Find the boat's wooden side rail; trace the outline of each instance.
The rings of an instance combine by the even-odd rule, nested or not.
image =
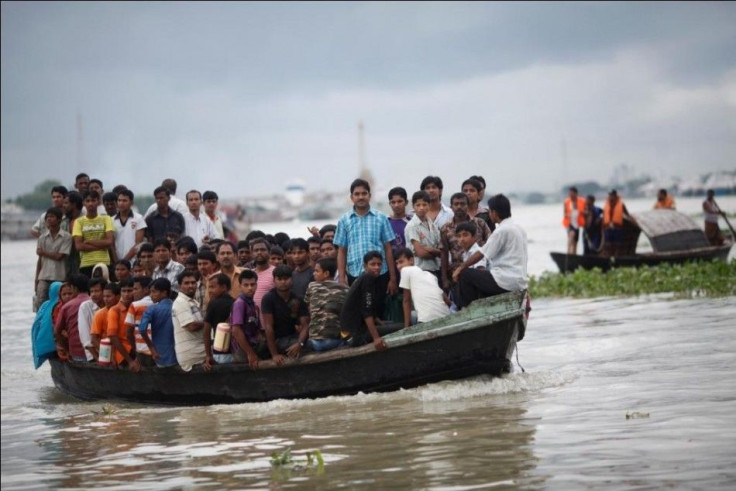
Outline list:
[[[382,336],[389,349],[474,329],[517,317],[524,318],[526,303],[526,291],[512,292],[475,301],[466,309],[429,322],[416,325]],[[282,366],[291,366],[320,363],[359,356],[376,351],[371,342],[361,347],[331,350],[323,353],[309,353],[295,359],[286,358]],[[212,370],[216,372],[221,370],[234,371],[248,371],[252,370],[246,362],[212,366]],[[259,361],[258,370],[280,368],[271,359]],[[114,370],[110,367],[104,367],[94,364],[84,364],[85,369]],[[200,371],[202,367],[194,366],[193,371]]]
[[[524,315],[525,309],[526,291],[508,293],[475,301],[466,309],[432,321],[415,325],[382,337],[389,348],[401,346],[477,328]],[[358,348],[332,350],[324,353],[310,353],[295,360],[289,359],[284,364],[304,364],[317,363],[362,355],[376,350],[371,342]],[[264,365],[272,362],[265,360]]]
[[[478,300],[467,309],[427,323],[418,324],[383,337],[389,348],[404,345],[453,334],[500,322],[517,317],[523,317],[525,310],[525,292],[510,292],[510,293]]]

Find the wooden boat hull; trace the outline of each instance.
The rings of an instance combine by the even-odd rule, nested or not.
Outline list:
[[[565,273],[574,271],[579,268],[588,270],[596,268],[606,271],[616,267],[628,267],[655,266],[662,263],[681,264],[686,262],[702,260],[706,261],[719,260],[725,261],[729,255],[731,244],[721,246],[693,249],[681,251],[656,252],[614,257],[605,257],[590,255],[572,255],[556,252],[550,252],[551,256],[561,272]]]
[[[259,402],[277,399],[310,398],[409,388],[436,381],[458,379],[479,374],[499,375],[507,367],[517,340],[523,338],[526,325],[525,315],[526,297],[524,292],[515,292],[478,301],[462,312],[384,336],[389,349],[377,352],[371,345],[319,354],[306,355],[298,360],[290,360],[282,367],[277,367],[270,361],[263,361],[258,370],[252,370],[245,364],[216,365],[209,373],[196,368],[186,373],[177,368],[154,369],[139,373],[102,367],[92,364],[80,364],[51,360],[51,374],[56,387],[67,394],[84,399],[119,399],[136,402],[193,405],[225,403]]]

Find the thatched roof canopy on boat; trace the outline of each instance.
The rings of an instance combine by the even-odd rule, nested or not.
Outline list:
[[[703,231],[691,217],[674,210],[660,209],[631,214],[642,232],[648,237],[655,252],[678,251],[710,246]]]

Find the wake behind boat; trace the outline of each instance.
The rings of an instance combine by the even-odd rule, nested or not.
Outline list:
[[[460,312],[382,336],[389,349],[379,352],[371,345],[302,356],[279,367],[269,360],[261,362],[258,370],[251,370],[247,364],[216,365],[208,372],[196,367],[189,373],[176,368],[156,368],[138,373],[90,364],[83,364],[51,359],[51,375],[56,387],[65,393],[83,399],[117,399],[136,402],[187,405],[254,402],[261,402],[279,399],[309,398],[395,390],[445,380],[453,380],[480,374],[499,375],[508,368],[517,341],[522,340],[526,331],[527,292],[513,292],[479,300]]]
[[[616,256],[608,257],[596,255],[575,255],[556,252],[549,253],[562,273],[571,272],[579,268],[588,269],[598,268],[605,272],[615,267],[625,267],[652,266],[663,263],[677,264],[697,260],[726,260],[733,244],[729,243],[718,246],[710,245],[704,232],[690,217],[674,210],[662,209],[632,214],[633,221],[625,219],[623,229],[622,253]],[[643,232],[652,245],[652,252],[636,253],[639,236]]]

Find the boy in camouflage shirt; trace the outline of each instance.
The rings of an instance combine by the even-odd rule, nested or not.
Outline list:
[[[310,315],[309,336],[307,343],[312,350],[319,352],[331,350],[346,343],[340,336],[339,316],[347,295],[348,287],[339,283],[334,280],[338,262],[333,258],[321,258],[314,265],[314,281],[309,284],[304,299],[308,306]]]

